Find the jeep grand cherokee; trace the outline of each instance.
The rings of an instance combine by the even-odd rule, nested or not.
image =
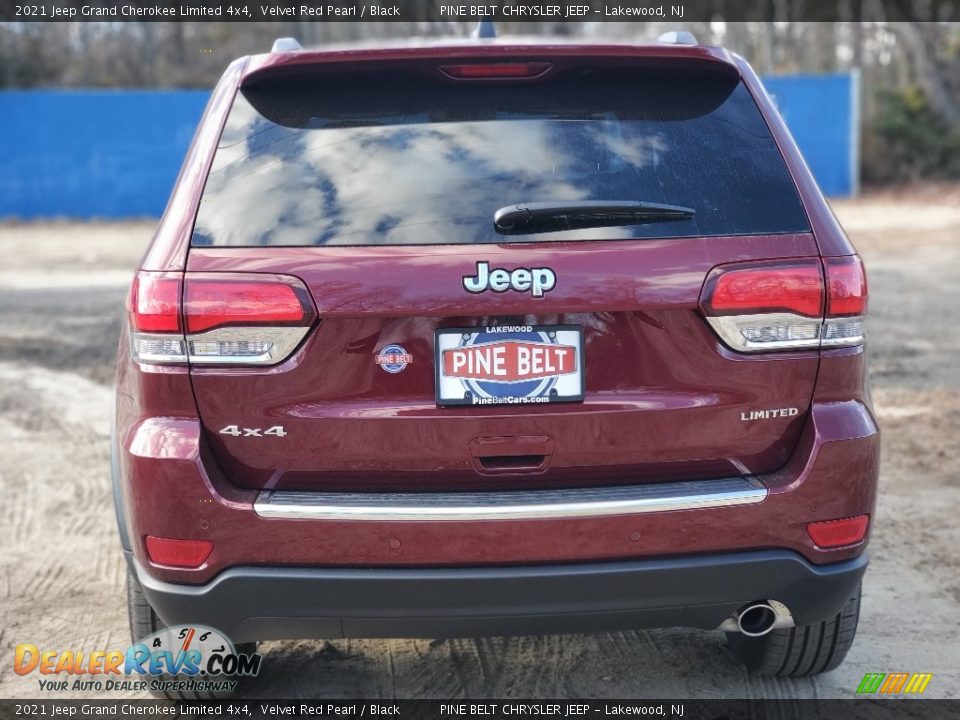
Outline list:
[[[680,41],[646,45],[526,44],[504,41],[305,51],[292,42],[233,63],[214,90],[156,235],[133,281],[118,359],[114,477],[121,538],[128,562],[131,624],[135,637],[174,624],[203,623],[242,643],[279,638],[480,636],[679,626],[726,631],[732,653],[757,672],[798,677],[839,665],[854,639],[877,479],[879,435],[865,386],[864,317],[868,298],[863,265],[832,214],[760,81],[744,60],[724,50]]]

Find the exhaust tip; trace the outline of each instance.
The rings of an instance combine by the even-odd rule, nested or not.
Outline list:
[[[757,603],[747,607],[737,614],[737,627],[742,634],[751,637],[759,637],[765,635],[774,629],[777,619],[777,614],[774,608],[768,603]]]

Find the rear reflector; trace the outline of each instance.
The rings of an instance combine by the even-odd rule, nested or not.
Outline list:
[[[834,548],[856,544],[862,541],[866,535],[869,523],[869,515],[862,515],[854,517],[811,523],[807,525],[808,534],[817,546],[823,548]]]
[[[198,568],[206,561],[213,549],[213,543],[208,541],[174,539],[157,537],[147,535],[145,539],[147,553],[151,562],[158,565],[187,568]]]
[[[316,311],[308,291],[300,280],[290,276],[259,274],[172,274],[140,272],[135,279],[129,304],[131,316],[133,354],[138,361],[148,363],[174,363],[272,365],[285,360],[304,338],[316,319]]]
[[[448,65],[440,66],[440,70],[450,77],[457,79],[511,79],[533,78],[541,76],[551,67],[551,63],[543,62],[526,62],[524,63],[475,63]]]
[[[864,343],[863,313],[866,308],[866,282],[862,264],[856,255],[842,258],[792,260],[743,263],[716,267],[709,273],[700,297],[700,311],[723,341],[734,350],[748,352],[854,346]]]

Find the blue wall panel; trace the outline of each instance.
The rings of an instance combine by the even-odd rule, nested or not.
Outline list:
[[[209,94],[205,91],[128,90],[124,91],[0,91],[0,217],[119,217],[156,216],[161,214]],[[850,99],[853,80],[850,75],[766,76],[765,82],[825,194],[846,195],[856,191],[851,166],[856,160],[851,132],[856,108]]]
[[[161,214],[209,95],[206,91],[36,91],[0,92],[0,217],[111,217],[156,216]]]
[[[857,192],[858,139],[854,134],[859,132],[859,120],[857,116],[856,77],[849,74],[827,74],[819,75],[764,76],[763,82],[776,104],[823,192],[829,196],[847,196]]]

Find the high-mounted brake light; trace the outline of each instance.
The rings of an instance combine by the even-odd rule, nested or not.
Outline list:
[[[552,67],[551,63],[545,62],[519,62],[511,63],[502,62],[498,63],[470,63],[447,65],[440,66],[441,72],[454,79],[526,79],[539,77],[544,74]]]
[[[734,350],[749,352],[860,345],[864,340],[862,315],[866,307],[866,282],[861,261],[856,255],[844,258],[771,261],[732,264],[715,267],[708,276],[699,300],[701,312],[723,341]]]
[[[133,353],[138,361],[150,363],[180,363],[272,365],[285,360],[300,343],[316,319],[316,311],[306,287],[297,279],[289,276],[258,274],[173,274],[140,272],[135,279],[130,299]]]

